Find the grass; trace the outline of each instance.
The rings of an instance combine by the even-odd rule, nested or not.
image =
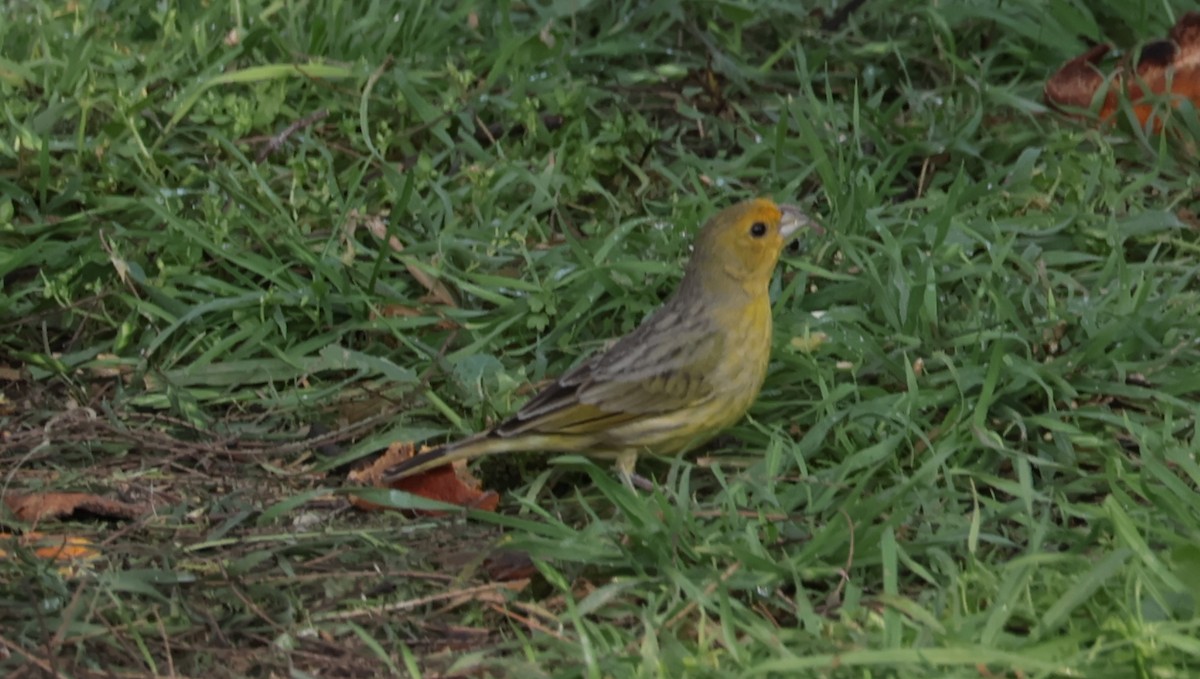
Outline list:
[[[1200,395],[1197,124],[1193,108],[1178,112],[1159,136],[1127,122],[1104,128],[1049,113],[1040,102],[1043,80],[1093,39],[1129,45],[1163,35],[1187,3],[952,0],[867,2],[831,30],[832,3],[336,3],[52,3],[18,0],[0,25],[0,369],[0,493],[75,489],[154,505],[142,521],[42,523],[37,530],[93,538],[102,554],[83,571],[68,574],[16,547],[0,564],[0,671],[10,676],[461,676],[1190,677],[1200,671],[1200,480],[1195,423]],[[489,485],[506,490],[500,513],[414,519],[349,510],[344,469],[392,440],[436,441],[478,430],[518,407],[534,384],[633,327],[677,282],[691,229],[714,210],[757,193],[802,202],[830,231],[786,255],[773,288],[777,345],[767,385],[749,417],[702,453],[643,465],[660,489],[634,495],[604,469],[573,458],[484,464]],[[33,528],[6,515],[10,532]]]

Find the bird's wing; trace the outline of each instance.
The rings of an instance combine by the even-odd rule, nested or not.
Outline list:
[[[682,409],[711,397],[715,391],[709,369],[725,350],[721,337],[707,318],[681,314],[665,306],[635,330],[608,349],[572,369],[534,397],[516,414],[494,430],[503,437],[529,431],[566,434],[587,434],[650,415]]]

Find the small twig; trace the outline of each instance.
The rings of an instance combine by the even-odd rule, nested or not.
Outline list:
[[[518,122],[506,128],[503,122],[496,122],[486,126],[476,114],[474,118],[477,126],[474,137],[479,143],[494,146],[499,140],[509,136],[523,135],[527,130],[525,124]],[[563,115],[553,114],[543,114],[537,119],[547,131],[553,131],[562,127],[565,121]]]
[[[839,510],[848,523],[849,531],[849,550],[846,562],[840,573],[841,577],[835,590],[826,597],[827,604],[831,609],[840,599],[841,594],[849,578],[849,571],[853,563],[855,546],[854,537],[854,522],[844,510]]]
[[[78,608],[83,602],[83,594],[88,581],[82,578],[79,583],[74,589],[71,599],[63,609],[63,616],[62,621],[48,642],[48,650],[51,658],[55,657],[66,639],[68,628],[71,622],[77,619]]]
[[[25,658],[30,662],[36,665],[48,675],[54,677],[62,677],[63,675],[57,671],[43,658],[33,655],[15,643],[0,635],[0,646],[8,649],[12,652]]]
[[[204,616],[204,622],[208,625],[209,633],[223,645],[227,648],[232,648],[234,645],[225,634],[222,629],[221,624],[215,617],[209,607],[198,607],[198,612]],[[177,644],[177,648],[182,646]]]
[[[925,190],[928,173],[931,163],[931,158],[927,156],[922,163],[916,191],[916,198],[920,198]]]
[[[711,595],[719,585],[725,582],[737,572],[742,566],[741,561],[732,564],[723,572],[717,580],[711,582],[705,587],[704,594],[706,597]],[[694,599],[675,615],[666,622],[666,628],[673,628],[680,620],[689,615],[698,607],[698,602]]]
[[[779,628],[781,626],[775,615],[769,609],[764,602],[760,601],[755,603],[752,608],[758,611],[760,615],[768,620],[774,627]],[[779,595],[778,589],[775,594]]]
[[[347,611],[332,613],[313,617],[315,621],[323,622],[328,621],[343,621],[378,615],[408,611],[436,602],[464,597],[474,597],[501,589],[513,589],[518,590],[528,585],[529,579],[508,582],[494,583],[463,589],[448,591],[384,605]]]
[[[379,570],[366,570],[362,571],[341,571],[337,573],[338,577],[344,579],[376,579],[381,577],[392,578],[428,580],[440,582],[449,582],[454,580],[456,576],[428,571],[404,570],[388,570],[381,573]],[[243,578],[242,582],[246,585],[294,584],[307,582],[328,580],[332,574],[325,572],[301,574],[261,576]],[[345,555],[331,551],[330,556],[339,558]],[[311,567],[314,561],[305,562],[305,567]],[[214,585],[223,584],[215,581]]]
[[[280,148],[291,136],[325,118],[329,115],[328,110],[322,109],[294,122],[278,134],[272,137],[260,150],[256,157],[256,162],[261,163],[270,155]]]
[[[251,612],[259,617],[268,627],[277,632],[281,632],[285,630],[269,615],[257,604],[245,595],[242,590],[229,575],[228,571],[222,564],[218,563],[217,565],[224,579],[224,583],[228,588],[242,603]]]
[[[168,676],[173,677],[178,676],[175,668],[170,636],[165,628],[159,609],[155,608],[153,611],[154,618],[163,643],[163,651],[168,667]]]
[[[141,650],[134,646],[128,635],[122,633],[132,628],[136,624],[132,621],[122,624],[113,624],[103,610],[96,610],[95,616],[106,631],[111,642],[124,651],[128,658],[135,659],[144,657],[139,651]],[[94,632],[90,635],[94,638],[101,635]],[[67,644],[73,643],[68,639]]]
[[[252,459],[268,455],[286,455],[322,445],[344,441],[365,430],[395,416],[394,408],[317,437],[305,438],[290,443],[276,444],[254,440],[255,447],[230,447],[239,443],[239,439],[230,439],[220,443],[211,444],[185,440],[156,430],[119,427],[105,420],[70,421],[59,424],[54,431],[53,442],[84,441],[126,443],[134,443],[146,449],[170,450],[180,457],[189,455],[222,456],[236,460]],[[46,439],[46,432],[39,428],[15,432],[0,442],[0,454],[13,450],[35,447]],[[152,423],[159,418],[130,414],[129,419],[143,419]]]
[[[492,610],[510,619],[519,622],[532,630],[541,632],[560,641],[569,641],[561,633],[551,629],[532,618],[522,615],[510,610],[507,606],[500,605],[495,603],[490,603],[489,606]]]
[[[477,127],[478,132],[481,132],[486,138],[491,146],[494,146],[497,142],[496,136],[492,132],[488,125],[484,124],[482,120],[476,114],[474,117]]]

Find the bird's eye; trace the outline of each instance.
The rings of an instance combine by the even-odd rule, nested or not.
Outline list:
[[[751,236],[755,238],[760,238],[766,235],[768,228],[763,222],[755,222],[750,229]]]

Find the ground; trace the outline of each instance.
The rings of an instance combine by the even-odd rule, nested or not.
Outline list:
[[[1200,468],[1195,457],[1200,315],[1196,107],[1159,104],[1160,129],[1140,124],[1127,102],[1107,123],[1060,114],[1042,103],[1043,84],[1062,63],[1102,40],[1126,50],[1164,36],[1188,3],[1105,0],[597,3],[374,2],[51,3],[11,2],[0,25],[0,483],[4,559],[0,559],[0,674],[15,677],[469,676],[1188,677],[1200,673]],[[516,410],[535,386],[636,325],[677,284],[692,230],[714,211],[754,194],[799,203],[827,227],[786,252],[772,287],[776,346],[766,386],[746,420],[683,459],[642,461],[654,491],[628,491],[603,464],[539,454],[487,461],[474,471],[503,496],[499,509],[433,516],[356,510],[350,495],[403,506],[408,496],[353,488],[346,473],[395,441],[435,443],[480,430]],[[12,498],[69,490],[124,504],[130,515],[94,511],[32,521],[13,510]],[[90,540],[90,559],[56,562],[37,552],[30,533]]]

